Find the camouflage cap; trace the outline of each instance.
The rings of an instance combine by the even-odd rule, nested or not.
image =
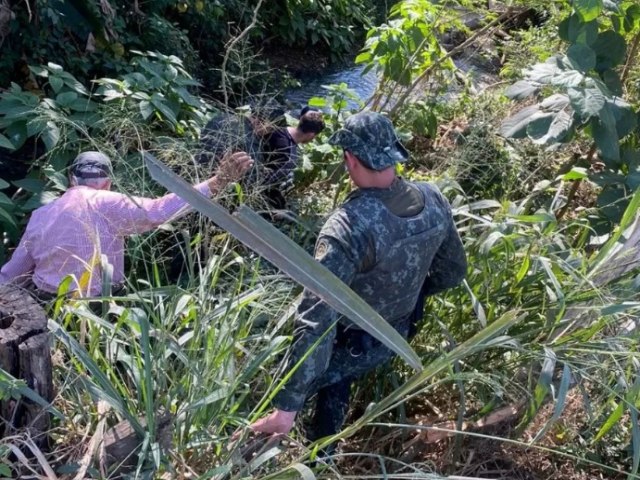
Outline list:
[[[334,133],[329,139],[330,144],[339,146],[351,152],[366,166],[377,171],[393,166],[397,163],[406,161],[409,156],[408,152],[398,139],[391,121],[386,117],[376,112],[364,111],[349,117],[346,121],[343,128]]]
[[[70,168],[71,174],[77,177],[86,178],[104,178],[109,177],[112,173],[112,167],[110,159],[105,154],[95,151],[87,151],[79,154],[73,162]]]

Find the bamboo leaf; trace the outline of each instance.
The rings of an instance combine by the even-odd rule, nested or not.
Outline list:
[[[146,164],[153,179],[188,202],[195,210],[208,217],[243,243],[255,251],[303,286],[317,295],[338,312],[345,316],[403,358],[409,365],[418,370],[422,370],[421,360],[403,337],[363,300],[337,277],[314,259],[301,247],[249,208],[243,205],[233,216],[224,208],[201,194],[162,163],[149,154],[144,153]]]

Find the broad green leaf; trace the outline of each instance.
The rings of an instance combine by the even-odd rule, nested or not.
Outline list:
[[[10,184],[6,181],[0,178],[0,190],[2,190],[10,186]]]
[[[15,186],[31,193],[38,193],[42,191],[45,185],[45,182],[39,179],[31,178],[23,178],[25,179],[17,180],[12,182]]]
[[[63,92],[56,96],[56,102],[62,106],[64,107],[68,107],[78,98],[78,94],[75,92]]]
[[[599,16],[603,9],[603,0],[574,0],[573,4],[574,8],[584,23],[594,20]]]
[[[564,94],[553,94],[545,99],[540,103],[540,107],[544,110],[550,111],[557,112],[564,109],[569,105],[570,101],[568,96]]]
[[[48,121],[45,128],[41,131],[40,137],[44,143],[47,151],[51,151],[57,144],[60,138],[60,131],[57,125],[52,121]]]
[[[555,115],[554,113],[545,113],[538,115],[530,121],[528,125],[526,130],[528,137],[532,139],[536,143],[544,143],[544,139],[548,132],[552,121]]]
[[[561,22],[559,26],[559,34],[562,39],[569,43],[576,44],[592,45],[596,40],[598,33],[598,24],[595,20],[587,23],[583,22],[577,14],[573,14]]]
[[[611,111],[615,119],[615,125],[617,134],[620,140],[621,139],[633,131],[637,124],[637,115],[630,104],[619,98],[612,100],[607,100],[607,106]]]
[[[49,83],[55,93],[57,93],[60,91],[64,84],[63,80],[60,77],[56,76],[50,76],[49,79]]]
[[[152,116],[154,112],[154,108],[153,107],[149,101],[141,101],[139,104],[139,109],[143,119],[147,120]]]
[[[218,204],[195,191],[191,186],[152,156],[145,152],[145,160],[152,178],[169,190],[180,196],[199,212],[209,217],[220,227],[224,229],[272,263],[306,288],[315,293],[337,311],[347,317],[382,343],[398,354],[414,368],[421,371],[422,366],[419,358],[403,337],[363,300],[331,272],[315,260],[301,247],[249,208],[243,205],[232,215]]]
[[[0,223],[4,228],[11,229],[14,233],[18,233],[18,227],[16,222],[13,216],[8,212],[4,208],[0,207]]]
[[[527,127],[531,121],[541,115],[545,116],[539,109],[537,105],[532,105],[525,108],[503,121],[500,128],[501,135],[508,138],[522,138],[526,137],[526,133]]]
[[[516,100],[522,100],[530,96],[540,88],[525,80],[521,80],[508,87],[505,91],[505,95],[509,98]]]
[[[524,74],[527,79],[540,84],[551,84],[553,80],[562,70],[559,64],[558,57],[553,56],[549,58],[546,62],[533,65],[532,67],[525,69]]]
[[[565,181],[576,180],[580,180],[588,178],[589,174],[587,169],[582,167],[573,167],[570,171],[560,176],[559,178]]]
[[[640,5],[636,3],[629,6],[625,13],[625,19],[631,28],[627,30],[630,31],[634,28],[640,26]]]
[[[21,122],[13,122],[6,128],[4,132],[7,137],[13,146],[16,150],[22,146],[27,139],[29,134],[28,133],[27,124],[26,120]]]
[[[623,88],[621,80],[619,74],[614,70],[606,70],[602,75],[603,81],[612,94],[618,96],[623,96]]]
[[[572,88],[567,91],[572,107],[584,122],[592,118],[599,116],[606,103],[606,100],[602,92],[595,88],[585,89],[576,89]]]
[[[170,107],[164,97],[156,93],[154,93],[151,98],[151,103],[164,117],[167,120],[174,126],[177,125],[177,119],[174,112]]]
[[[572,87],[577,87],[582,85],[585,79],[585,75],[577,70],[568,69],[564,69],[551,78],[549,83],[552,85],[569,88]]]
[[[596,54],[590,47],[580,44],[572,44],[567,51],[567,56],[576,69],[580,70],[582,72],[588,72],[594,68],[596,64]]]
[[[625,60],[626,52],[626,43],[623,36],[611,30],[607,30],[599,34],[592,47],[596,54],[596,71],[603,72],[620,64]]]
[[[619,161],[620,157],[619,146],[619,139],[617,134],[615,117],[609,105],[607,103],[599,112],[598,118],[594,118],[591,123],[592,134],[596,144],[601,153],[603,159],[608,160]]]
[[[13,150],[14,148],[13,144],[11,142],[8,138],[1,134],[0,135],[0,148],[4,148],[6,149]]]

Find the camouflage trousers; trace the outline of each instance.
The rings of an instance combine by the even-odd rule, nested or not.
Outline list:
[[[346,329],[339,323],[335,339],[334,348],[330,362],[325,374],[312,385],[311,392],[317,393],[315,410],[311,423],[307,429],[307,437],[313,441],[323,437],[335,434],[341,430],[348,412],[351,387],[352,383],[374,369],[390,361],[396,354],[367,333],[358,329]],[[424,317],[424,296],[421,295],[412,314],[394,325],[398,332],[405,338],[412,338],[416,332],[416,326]]]

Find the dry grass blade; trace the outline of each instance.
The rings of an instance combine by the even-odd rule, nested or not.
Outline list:
[[[79,468],[74,480],[83,480],[94,456],[99,448],[101,452],[100,461],[101,468],[104,464],[103,460],[104,456],[103,439],[105,428],[106,418],[106,414],[109,409],[108,403],[100,401],[98,405],[98,410],[102,417],[95,429],[95,432],[88,444],[85,454],[79,463]],[[101,470],[105,470],[102,467]]]

